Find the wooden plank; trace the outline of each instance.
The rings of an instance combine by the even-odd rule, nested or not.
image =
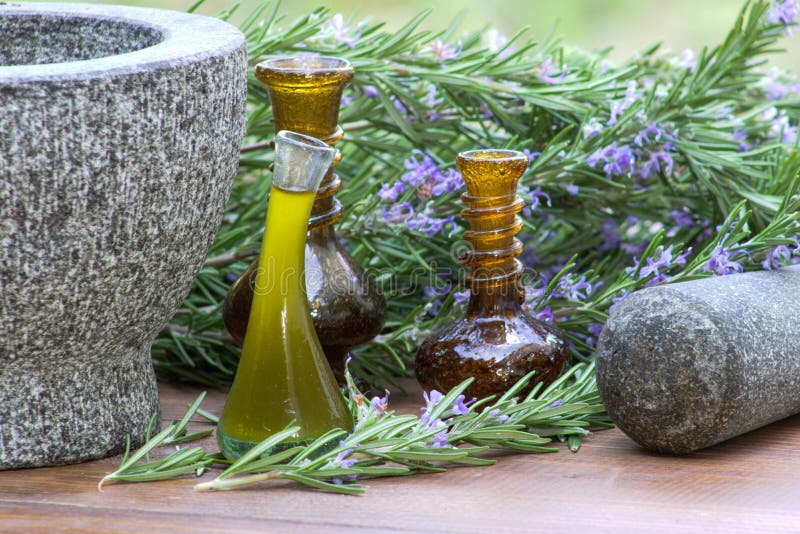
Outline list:
[[[442,474],[366,481],[367,494],[357,497],[328,494],[307,490],[285,481],[270,482],[256,488],[216,493],[197,493],[190,488],[199,480],[193,477],[158,483],[105,486],[103,493],[96,490],[98,479],[118,465],[118,458],[62,467],[0,472],[0,531],[168,531],[207,532],[260,530],[295,531],[340,531],[345,528],[361,530],[461,532],[562,530],[631,530],[644,527],[654,531],[694,529],[715,532],[752,530],[791,531],[800,529],[800,417],[794,417],[688,457],[669,457],[646,453],[616,429],[592,435],[577,455],[564,450],[553,454],[500,456],[496,467],[458,468]],[[161,385],[164,419],[179,417],[199,391],[186,385]],[[417,390],[408,397],[394,396],[392,405],[399,410],[418,413],[421,398]],[[218,412],[224,401],[224,392],[210,391],[206,409]],[[203,445],[215,449],[214,439],[207,439]]]

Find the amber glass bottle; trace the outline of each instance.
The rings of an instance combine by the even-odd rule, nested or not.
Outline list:
[[[307,290],[314,326],[329,362],[339,383],[343,384],[344,362],[351,348],[368,341],[381,331],[385,313],[385,301],[369,278],[342,247],[332,225],[342,217],[342,206],[334,196],[343,184],[330,166],[321,183],[312,208],[305,253]],[[266,85],[269,92],[276,131],[285,129],[319,138],[332,146],[343,138],[343,130],[337,126],[342,90],[355,74],[349,62],[337,58],[307,55],[291,58],[272,59],[258,64],[255,70],[256,77]],[[230,333],[240,341],[244,338],[251,306],[258,264],[256,260],[231,288],[223,309],[223,318]]]
[[[300,427],[297,442],[313,439],[334,428],[351,429],[353,422],[315,333],[306,294],[304,271],[304,250],[308,220],[317,187],[335,152],[319,140],[282,130],[277,136],[275,170],[257,274],[253,301],[240,362],[217,429],[217,438],[223,453],[229,459],[237,458],[254,446],[295,421]]]
[[[465,181],[467,191],[461,198],[468,206],[461,214],[469,222],[471,229],[465,232],[465,238],[471,242],[473,248],[461,260],[471,271],[465,283],[471,290],[466,316],[430,336],[419,349],[416,360],[416,375],[423,389],[447,391],[469,377],[476,378],[465,394],[478,398],[502,394],[527,373],[536,371],[534,382],[551,383],[568,366],[569,354],[566,344],[555,329],[532,318],[522,308],[524,296],[520,281],[523,271],[522,263],[516,258],[523,252],[522,244],[515,236],[523,226],[517,215],[525,204],[516,194],[517,183],[527,167],[527,157],[521,152],[491,149],[461,153],[456,161]]]

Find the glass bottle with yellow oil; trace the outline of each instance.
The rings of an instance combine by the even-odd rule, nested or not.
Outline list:
[[[333,428],[352,429],[352,419],[320,344],[312,322],[306,289],[305,268],[305,250],[308,220],[319,184],[333,160],[336,151],[317,139],[292,132],[282,131],[277,134],[273,182],[267,211],[264,236],[256,274],[251,308],[239,366],[217,428],[218,441],[225,456],[232,459],[239,457],[252,447],[295,421],[302,428],[296,440],[301,442],[318,437]]]
[[[385,314],[385,301],[369,277],[345,250],[335,234],[333,224],[343,216],[342,204],[334,197],[343,185],[332,165],[325,173],[313,204],[306,247],[307,287],[314,325],[326,355],[340,385],[344,385],[344,363],[353,347],[367,342],[381,331]],[[319,138],[332,146],[344,137],[343,129],[337,125],[343,89],[355,74],[349,62],[339,58],[307,54],[298,56],[269,59],[256,65],[255,76],[268,87],[276,132],[284,129]],[[233,337],[241,341],[244,337],[252,299],[258,262],[254,262],[233,285],[224,303],[223,318],[226,326]]]

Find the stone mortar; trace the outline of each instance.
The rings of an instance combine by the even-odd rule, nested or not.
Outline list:
[[[142,443],[149,420],[159,411],[157,388],[150,358],[150,345],[185,297],[204,260],[217,231],[237,168],[245,118],[246,84],[245,38],[236,28],[215,19],[162,10],[97,5],[0,3],[0,330],[0,469],[71,463],[121,452],[129,435],[132,447]]]
[[[796,302],[800,287],[800,265],[783,269],[717,277],[644,289],[635,293],[618,305],[609,318],[598,340],[596,372],[600,394],[610,416],[621,430],[644,447],[659,452],[681,454],[701,449],[800,412],[800,339],[797,335],[800,313]]]

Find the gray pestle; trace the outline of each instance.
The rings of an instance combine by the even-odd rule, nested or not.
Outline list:
[[[617,306],[610,316],[598,341],[596,373],[600,394],[610,416],[621,430],[645,448],[662,453],[684,454],[710,446],[800,412],[800,307],[797,302],[800,291],[800,265],[787,268],[718,277],[654,287],[635,292]]]

